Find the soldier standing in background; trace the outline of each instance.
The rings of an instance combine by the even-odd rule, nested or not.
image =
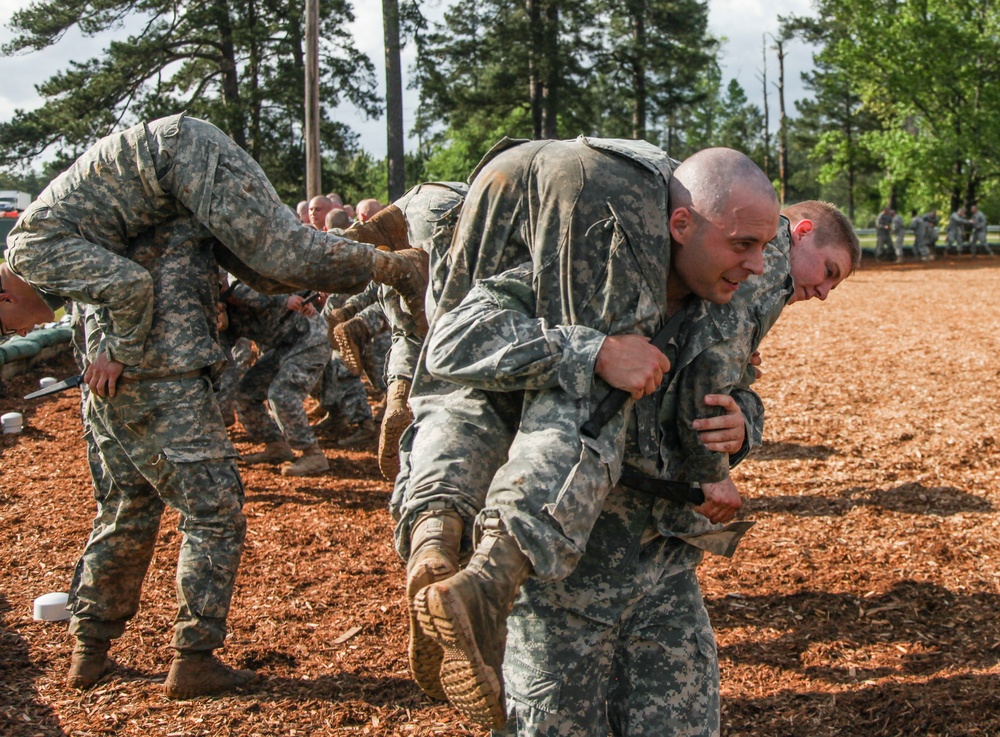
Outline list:
[[[977,245],[981,245],[989,257],[994,255],[988,244],[987,239],[987,221],[985,215],[979,210],[978,206],[973,205],[971,209],[972,215],[971,219],[973,231],[970,246],[970,255],[974,257]]]

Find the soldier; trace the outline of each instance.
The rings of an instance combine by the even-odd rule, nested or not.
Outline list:
[[[928,230],[929,226],[927,222],[923,217],[918,215],[917,210],[911,210],[911,217],[910,228],[914,233],[914,243],[913,241],[914,254],[918,256],[921,262],[925,262],[931,260],[932,256],[928,247]]]
[[[246,464],[295,462],[281,468],[282,476],[314,475],[328,470],[329,464],[308,422],[304,406],[305,397],[319,379],[330,356],[330,347],[326,334],[325,322],[311,304],[304,304],[306,294],[267,296],[240,284],[235,287],[228,298],[229,328],[233,335],[252,339],[258,346],[262,354],[238,382],[234,397],[243,426],[252,440],[266,444],[263,451],[243,456]],[[297,460],[293,451],[302,452]]]
[[[684,453],[686,428],[697,426],[700,408],[689,400],[711,390],[728,391],[739,385],[746,360],[787,302],[825,297],[860,261],[860,247],[847,218],[825,203],[805,202],[788,208],[777,237],[767,251],[765,275],[746,282],[728,305],[689,306],[688,323],[670,383],[659,389],[655,404],[640,401],[630,422],[621,483],[608,497],[579,565],[565,581],[529,579],[515,606],[511,626],[511,660],[503,666],[514,711],[505,734],[604,734],[605,699],[612,724],[619,718],[654,735],[675,731],[710,734],[718,730],[718,664],[690,644],[713,641],[693,570],[704,551],[731,555],[740,530],[718,529],[686,503],[656,501],[657,478],[695,478],[711,469],[711,458]],[[432,372],[467,383],[509,384],[522,372],[539,371],[530,381],[539,385],[551,371],[551,350],[541,349],[531,296],[531,265],[479,283],[458,308],[438,318],[428,342],[427,363]],[[495,573],[502,559],[494,553],[493,560],[469,564],[480,569],[428,587],[417,596],[418,618],[446,648],[440,678],[450,698],[459,685],[482,695],[499,672],[495,659],[504,642],[492,627],[496,603],[486,585],[478,602],[467,581]],[[525,460],[517,465],[517,486],[531,485],[529,467],[542,468],[560,454],[538,454],[534,449],[549,443],[561,420],[551,417],[523,442],[519,442],[531,413],[527,407],[509,456]],[[585,483],[587,463],[567,434],[556,436],[576,466],[568,483]],[[486,500],[496,502],[505,521],[515,490],[497,483],[501,468]],[[548,511],[564,525],[577,511],[554,500]],[[518,355],[517,366],[490,359],[490,350]],[[630,648],[633,636],[660,643],[663,649]],[[458,666],[466,657],[480,661],[473,679]],[[733,310],[754,329],[732,332]],[[643,413],[658,406],[658,422],[643,421]],[[560,694],[558,705],[545,699],[558,681]],[[492,724],[497,728],[507,716],[498,711]],[[684,683],[685,700],[679,703],[677,683]],[[628,617],[630,603],[643,614]],[[559,362],[574,361],[571,348]],[[643,543],[650,554],[635,556]],[[608,684],[623,684],[609,693]]]
[[[950,214],[946,229],[946,244],[945,248],[946,256],[954,245],[956,251],[956,255],[960,255],[964,246],[964,241],[963,228],[968,227],[972,225],[972,221],[965,217],[966,213],[964,208],[959,208]]]
[[[973,205],[971,209],[972,215],[971,219],[973,231],[970,247],[970,256],[975,256],[976,245],[981,245],[989,257],[994,255],[987,242],[987,221],[985,215],[979,210],[978,206]]]
[[[881,211],[876,220],[876,242],[875,259],[879,260],[883,258],[883,254],[887,259],[891,250],[891,229],[893,212],[887,204]]]
[[[719,176],[695,177],[697,184],[712,180],[711,192],[697,210],[680,207],[691,196],[670,176],[671,164],[663,152],[645,143],[582,139],[576,142],[536,142],[498,154],[475,177],[450,253],[450,270],[436,314],[442,314],[461,299],[475,278],[495,273],[507,263],[533,260],[539,311],[554,327],[541,344],[590,346],[590,372],[571,367],[557,377],[569,406],[561,415],[568,424],[590,404],[594,359],[607,333],[639,331],[649,335],[667,312],[664,289],[669,261],[674,294],[698,290],[700,296],[726,302],[742,280],[761,268],[760,251],[777,226],[777,205],[773,190],[761,172],[743,156],[727,150],[704,152],[686,170],[699,172],[707,159]],[[418,371],[410,401],[416,420],[400,443],[409,460],[399,476],[393,502],[398,520],[397,545],[408,562],[408,592],[411,596],[441,575],[438,557],[424,553],[464,537],[466,546],[472,530],[462,524],[482,507],[482,494],[510,449],[510,462],[525,471],[536,459],[531,448],[510,445],[519,420],[523,438],[531,425],[514,394],[476,394],[474,389],[438,384]],[[555,579],[571,571],[602,501],[598,487],[567,487],[566,503],[576,508],[577,519],[559,531],[550,514],[526,512],[512,525],[531,539],[531,566],[540,578]],[[641,336],[631,335],[608,340],[608,351],[621,350],[629,364],[601,360],[598,374],[633,393],[654,389],[670,362]],[[480,570],[484,559],[497,555],[511,575],[501,587],[499,610],[526,571],[528,558],[494,519],[483,521],[483,540],[468,570]],[[742,208],[731,225],[739,232],[732,249],[706,254],[701,244],[726,239],[705,213],[718,205],[731,185]],[[420,611],[419,594],[411,611],[411,666],[419,683],[432,691],[439,688],[432,658],[422,659],[423,636],[414,622]],[[666,182],[678,187],[677,206],[685,213],[678,240],[689,246],[670,259]],[[597,440],[584,445],[605,460],[614,455],[621,413]],[[708,514],[728,519],[736,508],[728,488],[717,499],[709,488]],[[470,705],[486,723],[496,723],[496,700],[481,710],[479,702]],[[475,687],[472,700],[503,698],[487,685],[485,694]],[[641,381],[623,366],[641,366]],[[546,401],[556,394],[541,392],[530,396]],[[463,462],[473,446],[474,463]],[[542,487],[561,489],[537,477]],[[614,370],[621,367],[628,376],[624,381]],[[571,429],[576,436],[585,417]],[[525,498],[539,490],[525,488]],[[517,350],[507,356],[516,363]]]
[[[109,669],[108,650],[137,609],[142,580],[153,552],[161,514],[166,504],[179,511],[183,536],[178,567],[178,612],[172,645],[176,652],[164,687],[169,698],[187,698],[245,684],[254,674],[229,668],[212,655],[224,642],[228,611],[245,535],[243,488],[210,381],[225,359],[217,338],[219,262],[250,285],[269,292],[304,288],[354,291],[373,279],[394,284],[416,315],[422,315],[427,255],[412,249],[391,254],[304,227],[280,200],[255,162],[213,125],[180,115],[139,125],[101,140],[47,187],[23,214],[11,234],[0,286],[15,297],[0,299],[0,324],[19,333],[52,317],[50,305],[69,299],[92,306],[85,380],[92,391],[87,409],[93,436],[91,464],[98,507],[94,528],[72,581],[70,631],[76,640],[67,680],[72,687],[89,688]],[[405,240],[405,221],[390,209],[355,236],[394,245],[398,236]]]

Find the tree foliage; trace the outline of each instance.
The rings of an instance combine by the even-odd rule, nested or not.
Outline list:
[[[72,27],[88,36],[116,29],[126,37],[111,42],[99,58],[74,62],[38,87],[45,104],[33,111],[17,111],[12,120],[0,125],[0,166],[28,161],[47,149],[55,149],[59,158],[70,159],[96,140],[119,126],[184,110],[215,123],[259,161],[282,195],[292,198],[304,190],[302,120],[304,99],[303,0],[245,0],[239,3],[216,0],[39,0],[12,15],[9,25],[17,36],[3,48],[3,54],[25,53],[55,44]],[[356,152],[356,138],[349,129],[330,118],[329,111],[341,101],[348,101],[369,115],[378,113],[380,101],[374,92],[373,64],[342,35],[322,34],[320,94],[326,108],[321,125],[324,152],[336,171],[342,159],[350,160]],[[321,0],[321,28],[337,28],[354,17],[349,0]]]

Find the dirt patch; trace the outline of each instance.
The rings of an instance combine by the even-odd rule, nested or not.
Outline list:
[[[725,736],[1000,735],[1000,566],[1000,419],[997,408],[1000,345],[999,260],[964,258],[926,265],[868,266],[839,288],[825,306],[815,302],[790,307],[763,346],[765,377],[757,384],[768,410],[765,445],[735,473],[746,495],[746,516],[758,522],[733,561],[710,560],[700,570],[704,591],[717,633],[722,673]],[[83,695],[62,685],[71,645],[63,624],[32,621],[31,599],[48,591],[64,591],[89,530],[93,501],[74,393],[31,404],[16,399],[37,386],[38,376],[72,374],[69,361],[8,382],[9,394],[0,407],[25,413],[25,433],[0,438],[0,731],[6,735],[291,735],[298,734],[481,735],[448,706],[428,700],[407,677],[402,565],[392,550],[387,483],[378,476],[373,446],[355,451],[327,450],[332,471],[317,479],[288,479],[267,468],[246,470],[248,539],[230,622],[232,632],[224,657],[234,665],[256,667],[264,678],[245,694],[184,702],[167,701],[160,686],[168,665],[178,535],[175,516],[165,516],[159,545],[145,585],[141,611],[113,652],[121,670]],[[238,449],[251,450],[243,435],[235,434]]]

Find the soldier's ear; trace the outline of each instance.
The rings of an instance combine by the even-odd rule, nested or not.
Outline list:
[[[693,221],[693,215],[688,207],[681,206],[673,210],[670,214],[669,223],[671,238],[679,243],[683,244],[687,235],[694,226]]]
[[[794,224],[791,229],[793,238],[793,242],[798,242],[803,237],[814,230],[814,223],[809,219],[803,219]]]

